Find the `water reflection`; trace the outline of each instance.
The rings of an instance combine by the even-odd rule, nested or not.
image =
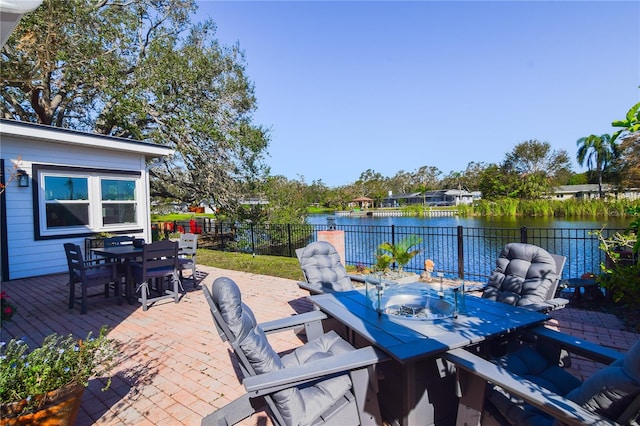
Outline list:
[[[397,241],[408,235],[419,235],[423,240],[419,247],[422,251],[404,268],[409,271],[421,273],[425,259],[434,260],[437,270],[444,272],[447,277],[456,277],[462,268],[467,278],[482,281],[486,279],[495,265],[495,260],[503,246],[510,242],[523,240],[522,228],[526,227],[527,242],[540,246],[553,253],[568,257],[562,278],[578,277],[586,272],[598,272],[605,255],[599,248],[599,242],[592,232],[605,226],[610,230],[626,228],[632,219],[612,217],[591,220],[559,218],[523,218],[517,217],[483,218],[441,217],[437,218],[389,217],[384,218],[335,216],[337,230],[345,230],[345,261],[351,265],[371,266],[374,262],[377,246],[384,241]],[[322,226],[327,224],[327,215],[314,215],[309,217],[308,223]],[[457,231],[458,226],[464,227],[463,256],[459,257],[459,249]]]
[[[388,217],[380,218],[372,217],[334,216],[337,226],[341,225],[400,226],[445,227],[453,227],[457,226],[472,227],[511,228],[529,227],[552,228],[580,228],[599,229],[605,225],[609,228],[626,228],[633,218],[627,217],[606,217],[589,219],[581,218],[523,217],[434,217],[430,218],[408,217]],[[327,215],[310,215],[306,223],[317,225],[327,225]]]

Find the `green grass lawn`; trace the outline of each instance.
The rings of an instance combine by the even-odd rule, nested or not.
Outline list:
[[[198,249],[197,259],[197,263],[204,265],[226,269],[284,278],[300,281],[304,280],[300,266],[297,258],[292,258],[277,256],[256,255],[255,257],[250,254],[203,249]]]

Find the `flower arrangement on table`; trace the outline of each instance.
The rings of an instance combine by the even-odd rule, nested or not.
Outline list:
[[[15,306],[9,301],[9,296],[3,290],[0,294],[0,303],[1,319],[4,323],[4,321],[10,321],[12,317],[16,310]]]
[[[19,339],[13,339],[7,343],[2,341],[0,349],[0,402],[2,406],[2,416],[13,417],[40,410],[48,406],[54,397],[53,391],[62,390],[61,393],[69,393],[68,389],[80,386],[80,396],[90,377],[107,376],[107,382],[103,389],[107,389],[111,382],[110,373],[115,364],[116,349],[115,342],[107,337],[107,327],[103,326],[98,336],[93,338],[90,331],[85,340],[75,339],[72,335],[62,336],[55,333],[45,337],[41,346],[30,351],[27,343]]]

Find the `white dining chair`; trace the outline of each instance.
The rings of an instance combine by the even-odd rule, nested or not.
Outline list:
[[[189,233],[185,233],[180,235],[178,254],[179,255],[178,262],[178,268],[180,275],[180,281],[182,282],[184,278],[183,275],[183,270],[187,269],[191,270],[191,277],[194,288],[197,287],[197,275],[196,265],[197,243],[198,238],[197,234]]]

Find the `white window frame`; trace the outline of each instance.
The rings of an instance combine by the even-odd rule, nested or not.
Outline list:
[[[139,179],[132,179],[131,176],[109,175],[110,176],[101,175],[97,177],[97,183],[100,197],[99,216],[99,220],[102,228],[109,230],[116,228],[120,229],[120,228],[124,227],[128,228],[132,226],[139,226],[139,213],[138,208],[140,196],[139,193]],[[104,200],[102,192],[102,180],[123,181],[134,181],[135,185],[134,196],[134,200]],[[135,215],[134,222],[113,224],[104,224],[103,208],[106,206],[111,204],[129,204],[134,206],[135,210]]]
[[[143,204],[143,175],[139,172],[109,170],[58,166],[39,165],[33,169],[38,184],[34,191],[36,197],[34,204],[38,214],[34,216],[34,221],[36,238],[52,238],[73,235],[89,235],[101,232],[131,231],[142,227],[142,215],[139,206]],[[88,178],[88,185],[89,221],[88,226],[47,227],[45,185],[45,180],[47,176]],[[135,185],[134,195],[135,200],[131,201],[125,200],[102,200],[102,179],[134,181]],[[104,224],[102,209],[104,203],[132,203],[136,208],[134,223]]]

